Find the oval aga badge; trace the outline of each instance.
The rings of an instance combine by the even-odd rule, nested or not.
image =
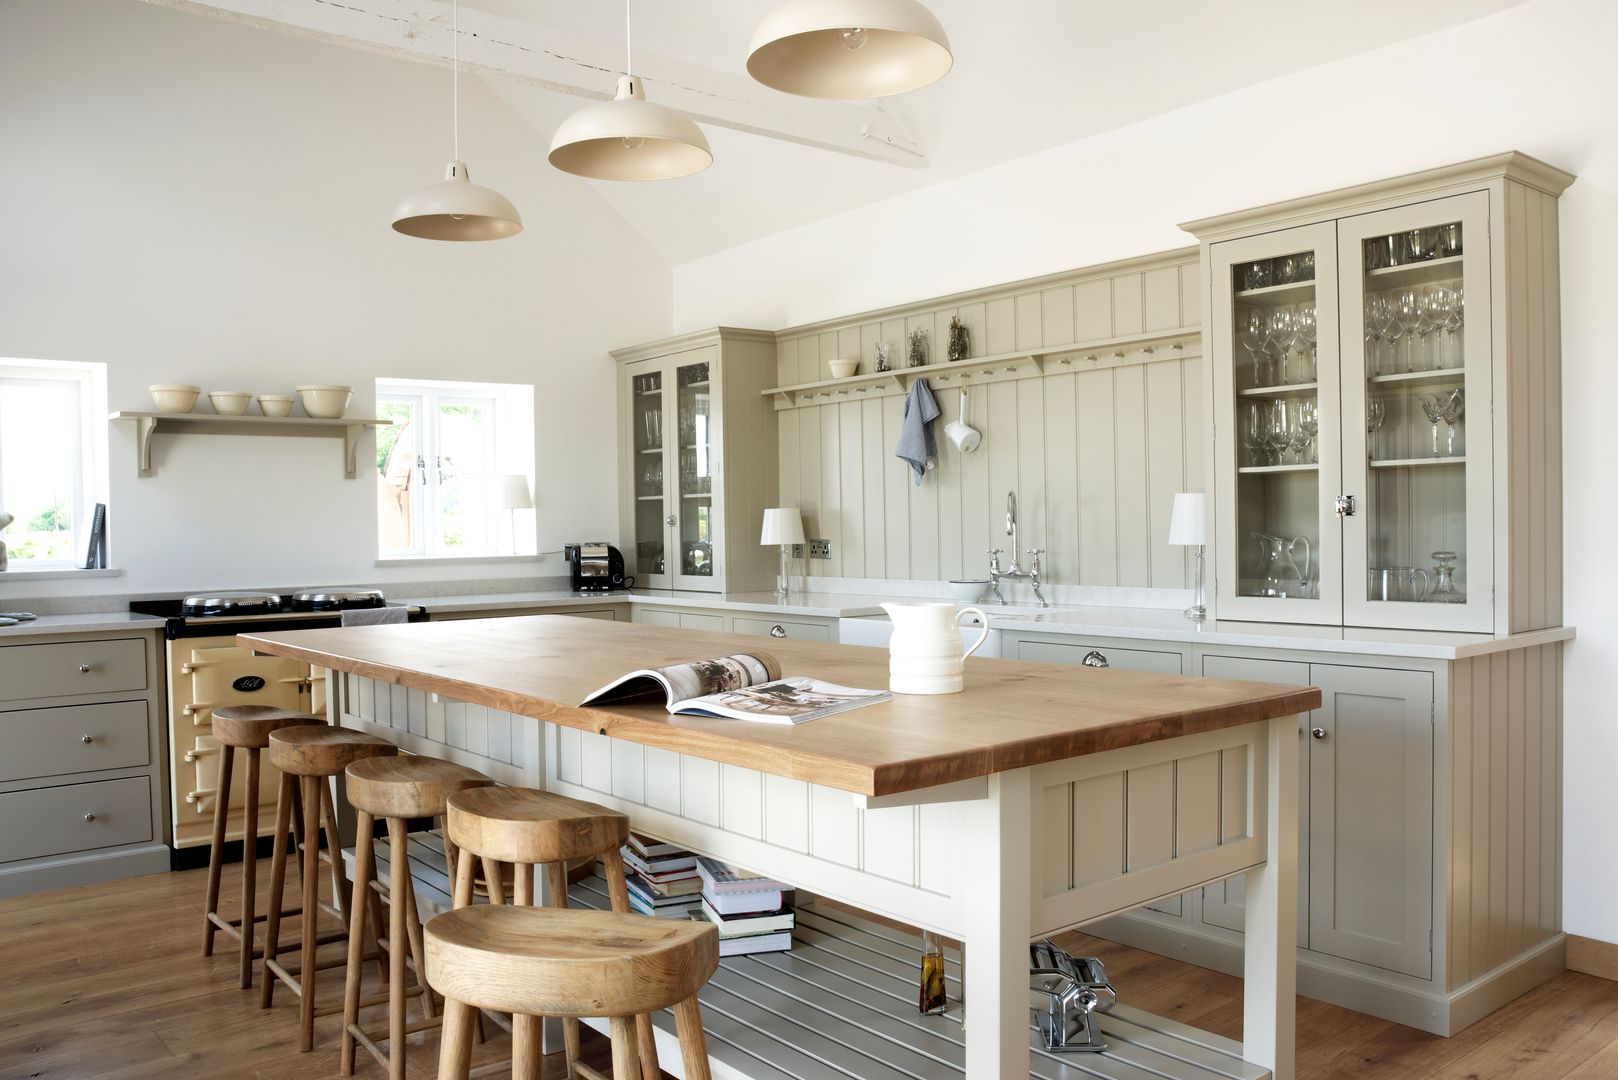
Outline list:
[[[263,677],[254,675],[247,675],[235,679],[231,684],[234,690],[246,693],[255,692],[263,689],[267,683]]]

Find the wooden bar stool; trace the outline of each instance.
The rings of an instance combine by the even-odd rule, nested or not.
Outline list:
[[[345,768],[346,795],[358,813],[348,950],[340,1071],[345,1077],[353,1074],[356,1040],[389,1072],[390,1080],[401,1080],[405,1075],[407,1034],[437,1026],[432,996],[425,979],[421,927],[407,855],[409,819],[443,816],[448,798],[461,790],[494,784],[490,778],[465,766],[429,757],[404,755],[360,759]],[[374,823],[378,818],[386,820],[389,843],[388,993],[370,1003],[389,1002],[388,1034],[374,1037],[360,1026],[363,937],[376,868],[374,848]],[[407,1026],[405,1012],[406,989],[404,940],[408,939],[422,1002],[423,1019]],[[377,1043],[386,1042],[385,1052]]]
[[[295,788],[301,791],[304,837],[302,871],[301,962],[295,977],[280,963],[280,912],[272,905],[268,918],[260,1007],[271,1007],[276,980],[284,981],[300,1000],[300,1050],[307,1052],[313,1049],[314,998],[317,968],[335,966],[343,960],[317,965],[318,919],[321,907],[318,895],[321,825],[324,820],[327,855],[332,866],[333,896],[345,934],[351,925],[346,876],[343,871],[341,843],[327,780],[340,774],[353,762],[370,757],[397,755],[395,744],[369,733],[335,727],[296,726],[270,732],[268,749],[271,763],[283,773],[277,803],[277,830],[272,859],[272,894],[279,895],[284,886],[287,857],[286,835],[290,824]]]
[[[481,860],[492,906],[505,904],[499,863],[514,864],[514,902],[518,905],[534,904],[534,866],[546,866],[552,907],[567,908],[567,863],[585,856],[599,856],[605,865],[612,910],[622,914],[630,911],[621,850],[629,835],[628,817],[606,807],[534,789],[506,787],[482,787],[455,793],[447,801],[446,836],[458,850],[452,906],[457,910],[473,904],[474,864]],[[516,1075],[538,1078],[540,1054],[538,1023],[533,1014],[513,1010],[513,1046],[533,1056],[529,1062],[518,1062]],[[636,1021],[645,1080],[659,1080],[656,1044],[649,1016],[641,1015]],[[574,1078],[580,1052],[580,1027],[575,1017],[563,1021],[566,1078]]]
[[[711,1080],[697,993],[717,969],[718,935],[714,925],[610,912],[512,906],[467,906],[435,916],[425,927],[428,982],[446,997],[438,1076],[442,1080],[465,1080],[469,1073],[473,1009],[496,1009],[533,1021],[513,1028],[513,1076],[519,1080],[539,1080],[538,1017],[607,1016],[611,1023],[613,1078],[621,1080],[640,1074],[630,1017],[643,1018],[650,1012],[673,1007],[686,1080]],[[568,1077],[607,1080],[592,1067],[570,1063]]]
[[[252,984],[253,960],[259,953],[255,943],[256,923],[267,916],[255,914],[256,896],[256,851],[260,782],[260,753],[267,747],[270,733],[285,727],[325,724],[319,717],[271,706],[237,706],[220,707],[212,711],[212,736],[223,748],[217,789],[204,918],[203,956],[212,956],[215,932],[221,930],[239,940],[240,986],[248,989]],[[225,920],[218,912],[224,845],[230,807],[234,752],[239,748],[246,752],[247,765],[243,831],[242,913],[238,919]],[[272,899],[272,904],[285,905],[279,891]],[[297,908],[282,914],[298,914]]]

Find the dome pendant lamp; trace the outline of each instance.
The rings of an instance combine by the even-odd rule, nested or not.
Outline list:
[[[950,70],[953,60],[947,36],[935,16],[917,0],[791,0],[768,15],[753,34],[746,66],[750,75],[760,83],[780,91],[813,98],[855,100],[884,97],[912,91],[937,81]]]
[[[399,233],[419,238],[448,241],[481,241],[507,238],[520,233],[523,227],[519,213],[510,201],[493,190],[471,183],[467,165],[460,160],[458,132],[458,0],[454,7],[452,70],[454,129],[454,159],[449,164],[443,181],[423,188],[406,197],[395,208],[392,228]]]
[[[630,181],[674,179],[700,172],[713,162],[713,155],[699,126],[681,111],[647,102],[641,80],[633,74],[629,29],[629,4],[626,0],[626,74],[618,79],[614,101],[587,106],[565,119],[554,135],[548,157],[551,164],[562,171],[594,179]]]

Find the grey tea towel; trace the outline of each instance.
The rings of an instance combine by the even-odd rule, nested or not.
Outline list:
[[[408,621],[408,609],[403,606],[390,605],[381,607],[341,610],[341,625],[345,627],[353,626],[404,623]]]
[[[895,455],[909,463],[913,471],[914,485],[921,485],[926,472],[936,466],[936,441],[931,424],[941,413],[926,379],[920,377],[912,385],[905,403],[903,422]]]

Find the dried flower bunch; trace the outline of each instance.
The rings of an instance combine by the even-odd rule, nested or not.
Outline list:
[[[912,367],[924,366],[927,362],[928,342],[928,333],[923,327],[911,331],[909,338],[908,365]]]
[[[966,359],[970,352],[969,335],[969,328],[956,316],[952,316],[948,329],[949,335],[947,353],[948,360],[952,362]]]

